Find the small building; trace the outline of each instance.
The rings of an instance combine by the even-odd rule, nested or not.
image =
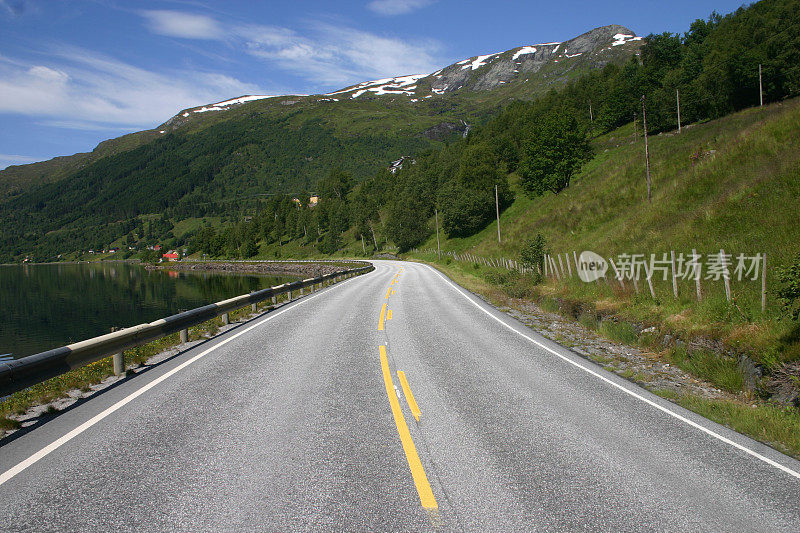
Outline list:
[[[163,254],[162,256],[165,260],[170,261],[178,261],[180,256],[177,252],[171,250],[168,252]]]
[[[309,198],[309,201],[308,206],[311,207],[316,206],[319,202],[319,197],[315,195]]]

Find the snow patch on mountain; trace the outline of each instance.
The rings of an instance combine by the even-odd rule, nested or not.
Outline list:
[[[515,52],[512,58],[512,60],[516,60],[522,55],[535,53],[537,51],[536,47],[532,46],[526,46]]]
[[[497,53],[485,55],[477,56],[474,60],[470,59],[457,63],[463,65],[462,70],[472,67],[471,68],[473,71],[485,65],[486,65],[486,60],[493,57],[501,55],[503,52]]]
[[[373,93],[376,95],[413,95],[417,87],[416,84],[419,80],[428,76],[427,74],[420,74],[416,75],[407,75],[364,82],[352,87],[338,91],[325,94],[329,96],[351,92],[351,98],[356,98],[366,93]]]
[[[613,36],[614,41],[611,46],[618,46],[623,45],[628,42],[637,41],[642,40],[642,37],[631,35],[618,33]]]
[[[210,111],[222,111],[230,109],[231,106],[238,105],[246,102],[277,97],[274,95],[246,95],[240,97],[215,103],[192,110],[195,113],[202,113]],[[297,95],[301,97],[306,95]],[[187,117],[187,114],[183,115]]]

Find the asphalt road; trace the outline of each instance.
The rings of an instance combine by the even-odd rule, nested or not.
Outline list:
[[[437,530],[504,531],[571,530],[638,531],[800,531],[800,463],[659,398],[560,347],[479,300],[427,266],[381,260],[374,272],[339,284],[265,314],[118,385],[0,447],[0,529],[11,531],[360,531]]]

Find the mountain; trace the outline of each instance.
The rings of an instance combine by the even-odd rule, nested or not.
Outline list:
[[[471,117],[480,119],[481,110],[468,102],[477,98],[482,103],[501,104],[509,99],[529,99],[552,88],[559,88],[571,79],[589,69],[601,68],[609,63],[623,61],[639,49],[641,38],[627,28],[617,25],[599,27],[564,43],[547,43],[521,46],[504,52],[468,58],[429,74],[406,75],[364,82],[325,95],[247,95],[183,110],[155,129],[127,135],[101,143],[91,152],[59,157],[43,162],[11,166],[0,172],[0,194],[14,196],[35,185],[58,181],[99,159],[129,150],[150,142],[169,131],[200,129],[214,123],[220,118],[211,115],[237,108],[254,109],[253,103],[258,102],[259,111],[270,108],[273,114],[291,114],[298,103],[323,106],[327,114],[332,104],[348,100],[363,102],[379,97],[395,97],[408,104],[420,104],[411,109],[422,115],[432,115],[426,104],[432,104],[434,99],[458,102],[449,106],[454,116],[444,116],[452,122],[424,123],[428,127],[414,133],[424,133],[428,128],[463,132],[460,119]],[[362,124],[371,117],[347,116],[355,122],[349,128],[347,124],[339,124],[342,133],[360,133]],[[433,114],[444,114],[439,104]]]
[[[371,176],[398,159],[461,137],[470,126],[486,122],[512,100],[528,100],[561,87],[585,73],[612,63],[622,64],[639,51],[643,41],[629,29],[614,25],[595,29],[566,42],[523,45],[507,51],[464,59],[430,74],[414,74],[363,82],[328,94],[312,95],[247,95],[182,110],[156,128],[105,141],[93,151],[34,164],[14,166],[0,172],[0,222],[13,229],[0,245],[0,255],[10,258],[33,252],[46,255],[102,245],[129,231],[144,218],[160,215],[168,209],[173,220],[225,215],[234,209],[255,207],[267,194],[297,194],[314,189],[318,181],[336,168],[348,172],[358,180]]]

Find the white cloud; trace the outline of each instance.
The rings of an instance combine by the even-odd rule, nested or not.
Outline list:
[[[12,113],[38,117],[49,125],[83,129],[132,128],[151,128],[172,116],[181,109],[217,101],[244,94],[263,93],[260,87],[223,74],[194,71],[174,71],[164,74],[143,69],[112,58],[76,48],[66,48],[52,54],[49,65],[33,64],[0,56],[0,113]]]
[[[431,4],[433,0],[373,0],[366,6],[372,11],[381,15],[389,16],[405,14],[425,7]]]
[[[150,10],[141,12],[142,16],[148,20],[150,29],[155,33],[168,36],[192,39],[223,39],[224,32],[220,24],[214,19],[207,16],[182,12],[165,10]]]
[[[438,42],[431,40],[412,41],[379,35],[347,27],[321,23],[310,25],[310,31],[306,36],[289,29],[270,26],[252,26],[235,29],[236,34],[245,40],[246,50],[252,55],[271,62],[282,69],[290,71],[306,79],[326,85],[348,83],[389,76],[432,72],[437,68],[438,62],[434,56],[442,47]]]
[[[17,165],[30,163],[42,160],[41,159],[29,156],[22,155],[6,154],[0,154],[0,169],[3,169],[11,165]]]
[[[369,78],[428,72],[435,70],[440,62],[433,57],[442,47],[434,40],[412,40],[374,34],[345,26],[322,23],[308,23],[303,34],[290,28],[266,25],[232,25],[207,16],[173,11],[146,11],[142,14],[148,19],[151,32],[192,39],[204,38],[224,40],[235,49],[240,47],[250,55],[270,62],[280,69],[300,76],[318,86],[359,82]],[[375,9],[388,14],[404,12],[428,4],[430,0],[404,0],[395,2],[375,1]]]

